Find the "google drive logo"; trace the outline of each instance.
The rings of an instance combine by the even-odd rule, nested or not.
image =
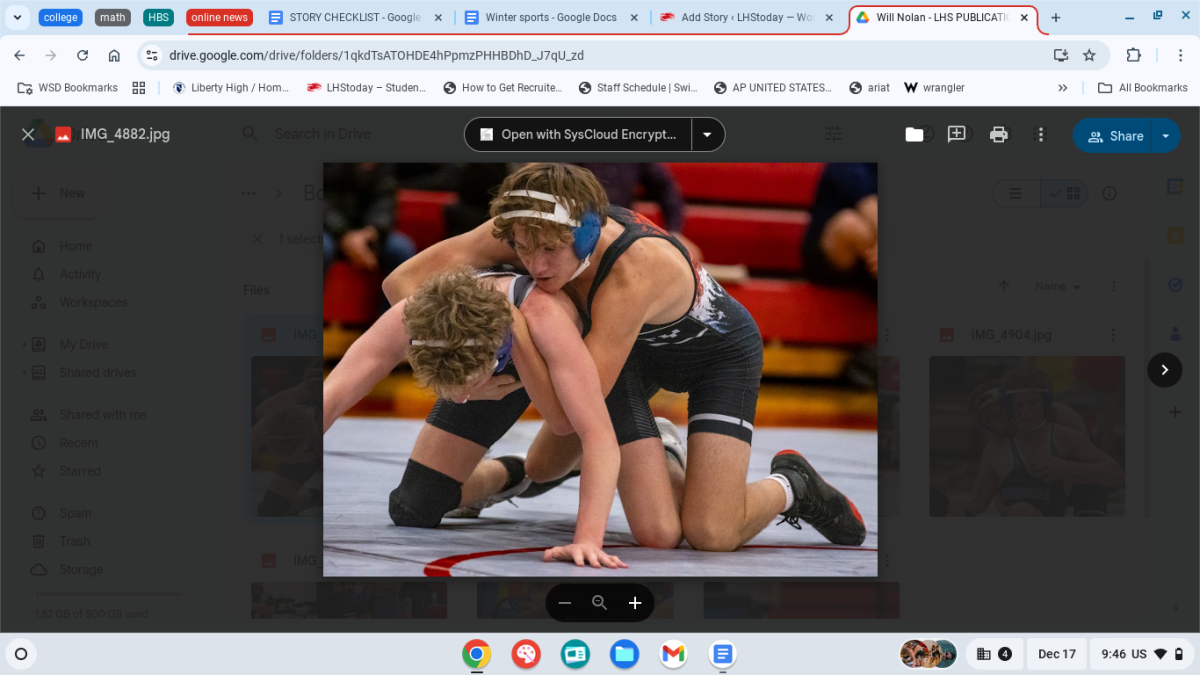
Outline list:
[[[859,15],[856,18],[856,22],[860,24],[865,24],[869,22],[869,17],[865,11],[860,11]]]
[[[484,640],[475,639],[468,642],[464,647],[462,653],[463,660],[470,669],[482,669],[489,663],[491,655],[490,647]]]

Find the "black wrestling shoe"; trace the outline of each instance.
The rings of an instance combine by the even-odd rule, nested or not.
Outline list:
[[[854,504],[843,494],[823,480],[802,455],[793,450],[785,450],[778,453],[772,460],[771,472],[788,478],[794,494],[793,506],[782,514],[783,521],[801,530],[801,521],[807,522],[818,532],[835,544],[857,546],[862,544],[866,536],[866,528],[862,518]]]
[[[537,497],[557,487],[569,479],[580,476],[581,472],[577,470],[570,472],[562,478],[542,483],[533,483],[523,492],[516,497],[523,499]]]

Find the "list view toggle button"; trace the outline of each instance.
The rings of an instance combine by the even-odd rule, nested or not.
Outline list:
[[[1079,149],[1088,153],[1167,153],[1175,149],[1180,141],[1180,128],[1174,121],[1166,118],[1086,118],[1076,124],[1073,131],[1073,140]]]

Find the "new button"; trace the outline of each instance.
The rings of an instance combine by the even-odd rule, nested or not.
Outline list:
[[[1073,139],[1078,148],[1087,153],[1168,153],[1176,148],[1180,140],[1180,130],[1175,122],[1166,118],[1086,118],[1077,123],[1073,131]]]

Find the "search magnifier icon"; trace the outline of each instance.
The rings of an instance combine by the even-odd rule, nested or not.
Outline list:
[[[594,607],[598,607],[607,610],[604,599],[601,595],[595,595],[592,599],[592,603]]]
[[[254,127],[248,125],[243,127],[242,133],[244,137],[252,139],[257,141],[255,133]]]

